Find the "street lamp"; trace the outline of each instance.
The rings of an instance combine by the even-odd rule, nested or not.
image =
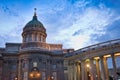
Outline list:
[[[33,67],[29,75],[30,80],[35,80],[40,79],[41,74],[40,73],[38,68],[37,67]]]
[[[90,68],[90,65],[88,64],[85,65],[87,66],[85,67]]]

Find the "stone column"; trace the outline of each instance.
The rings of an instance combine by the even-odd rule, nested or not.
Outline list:
[[[101,67],[101,78],[102,80],[106,80],[106,74],[104,64],[104,57],[102,56],[100,56],[100,61],[101,65],[100,63]]]
[[[102,79],[100,77],[100,70],[99,59],[96,59],[96,64],[97,76],[97,80],[98,80]]]
[[[38,35],[38,40],[40,43],[40,32]]]
[[[106,80],[109,80],[109,74],[107,62],[107,58],[104,58],[104,63],[106,75]]]
[[[74,67],[74,63],[72,61],[71,71],[72,69],[71,73],[72,71],[71,77],[72,75],[72,80],[76,79],[75,78],[75,72]]]
[[[41,34],[39,34],[40,35],[39,38],[40,43],[41,41]]]
[[[47,79],[51,74],[51,59],[48,59],[47,64]],[[39,68],[42,61],[40,58],[39,63]],[[68,68],[68,70],[69,70],[69,69]]]
[[[75,61],[73,67],[74,76],[74,80],[77,80],[77,69],[76,71],[77,65]]]
[[[34,40],[34,33],[32,33],[32,43]]]
[[[86,68],[85,63],[83,60],[81,63],[81,67],[82,71],[81,69],[82,75],[82,80],[88,80]]]
[[[60,65],[60,75],[64,77],[61,77],[60,80],[65,80],[64,75],[64,67],[63,60],[61,60]]]
[[[84,62],[81,62],[81,66],[82,70],[81,69],[82,80],[85,80],[84,75]]]
[[[39,41],[39,34],[37,32],[37,41]]]
[[[41,35],[41,42],[43,42],[43,35]]]
[[[86,61],[85,63],[84,68],[85,73],[84,74],[85,80],[88,80],[88,75],[89,77],[87,70],[89,71],[89,69],[87,69],[86,65]]]
[[[73,74],[72,69],[72,68],[71,64],[69,64],[68,71],[68,80],[73,80],[73,79],[72,75],[73,76],[72,72]]]
[[[90,71],[92,80],[96,80],[96,69],[94,63],[93,64],[93,59],[90,59]]]
[[[114,74],[112,75],[114,75],[114,79],[117,80],[117,71],[116,66],[115,57],[113,53],[111,56],[112,57],[112,61]]]
[[[23,79],[21,78],[21,74],[22,64],[20,63],[22,63],[21,59],[19,59],[18,70],[18,80],[19,80]]]
[[[9,66],[8,61],[6,61],[4,62],[3,73],[3,80],[9,80],[9,75],[11,74],[8,73],[9,69],[10,64]],[[6,75],[6,73],[7,73],[7,74]]]
[[[74,80],[74,74],[73,63],[71,65],[71,80]]]
[[[80,71],[79,69],[80,73],[79,71],[80,75],[79,74],[80,78],[79,80],[82,80],[82,72],[81,63],[78,64],[80,64],[79,67]]]
[[[70,76],[71,72],[70,69],[71,71],[70,67],[70,64],[68,64],[68,80],[71,80]]]
[[[27,71],[25,72],[27,72],[27,76],[28,80],[29,80],[29,71],[30,73],[29,68],[29,58],[27,58],[26,61],[27,66],[26,67]]]
[[[4,60],[0,59],[0,80],[3,80],[2,76],[3,78],[3,61]]]
[[[80,80],[81,75],[80,72],[80,63],[78,61],[77,66],[77,80]]]

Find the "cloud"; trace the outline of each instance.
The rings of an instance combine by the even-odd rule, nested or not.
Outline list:
[[[114,21],[110,24],[109,24],[106,26],[107,28],[106,34],[105,34],[100,37],[96,38],[97,41],[101,42],[115,39],[119,39],[120,37],[119,30],[120,32],[120,17],[119,19],[117,18],[118,19]]]
[[[18,12],[19,11],[15,9],[17,8],[12,8],[15,6],[8,6],[5,4],[0,6],[1,8],[0,7],[1,13],[2,11],[4,15],[5,14],[9,16],[19,17],[17,16],[19,16]]]
[[[115,21],[119,19],[118,14],[114,12],[115,10],[108,7],[107,6],[109,5],[104,4],[104,1],[103,3],[99,1],[99,0],[95,2],[96,1],[90,0],[75,0],[77,1],[72,0],[68,0],[68,2],[65,2],[60,6],[55,7],[55,6],[48,8],[46,8],[47,12],[47,16],[46,14],[43,21],[44,23],[45,21],[44,25],[46,26],[48,35],[47,40],[49,42],[56,43],[60,43],[64,44],[64,47],[67,48],[73,48],[77,49],[93,44],[101,42],[97,39],[104,38],[103,35],[107,35],[108,31],[109,30],[107,30],[109,26],[106,26],[111,24]],[[42,14],[44,14],[46,13],[43,9]]]
[[[22,27],[18,26],[13,29],[5,33],[1,33],[0,36],[0,47],[5,47],[5,43],[7,42],[12,43],[18,43],[22,42],[22,36],[21,35]]]
[[[57,0],[53,1],[44,1],[44,3],[37,1],[34,1],[34,5],[33,3],[28,4],[27,10],[21,10],[24,8],[21,6],[26,6],[26,4],[20,4],[19,6],[15,6],[15,7],[15,9],[13,9],[14,6],[2,5],[3,7],[0,8],[4,12],[0,12],[0,18],[2,19],[0,22],[1,29],[0,36],[2,38],[0,41],[3,42],[20,42],[22,41],[21,37],[22,29],[27,22],[31,20],[31,18],[33,15],[33,7],[38,7],[37,12],[38,19],[41,21],[47,30],[48,37],[47,38],[47,42],[50,43],[62,43],[64,46],[64,48],[73,48],[77,49],[93,44],[106,40],[116,38],[120,36],[119,34],[118,36],[119,31],[119,19],[120,21],[119,13],[117,13],[117,10],[118,8],[112,8],[108,6],[108,3],[111,5],[112,5],[109,0],[106,5],[106,1],[96,0],[64,0],[60,1]],[[110,38],[106,38],[107,35]],[[113,28],[115,27],[113,26],[118,26],[118,27]],[[48,3],[50,3],[49,5],[48,7]],[[117,7],[119,5],[115,6]]]
[[[67,28],[61,29],[55,38],[55,40],[61,41],[65,46],[66,47],[72,47],[76,49],[82,48],[83,47],[88,46],[92,44],[99,43],[97,42],[99,41],[95,40],[103,35],[105,35],[107,31],[107,25],[112,24],[110,23],[114,22],[115,18],[113,18],[114,13],[108,8],[102,7],[103,8],[90,7],[86,9],[83,14],[81,14],[77,16],[75,16],[79,18],[75,21],[72,22],[74,22],[71,26]]]
[[[1,35],[0,33],[0,47],[5,47],[5,42],[6,40],[5,35]],[[6,34],[6,36],[7,36],[7,35]]]

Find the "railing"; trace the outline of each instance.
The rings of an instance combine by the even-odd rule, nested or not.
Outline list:
[[[92,50],[96,50],[101,48],[110,47],[117,45],[120,45],[120,39],[114,39],[116,40],[112,40],[104,42],[97,44],[93,45],[83,48],[80,49],[70,53],[66,54],[65,58],[66,57],[69,57],[73,55],[80,54],[84,52],[91,51]]]

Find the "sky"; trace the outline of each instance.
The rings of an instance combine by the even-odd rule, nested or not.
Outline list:
[[[63,48],[70,48],[79,49],[91,45],[111,40],[118,39],[120,38],[120,32],[119,34],[120,28],[120,0],[0,0],[0,47],[5,47],[5,43],[7,42],[12,43],[20,43],[22,42],[22,38],[21,34],[23,30],[23,27],[32,19],[34,12],[34,8],[37,8],[37,12],[36,10],[37,16],[39,21],[43,24],[47,31],[47,43],[55,43],[63,44]]]

